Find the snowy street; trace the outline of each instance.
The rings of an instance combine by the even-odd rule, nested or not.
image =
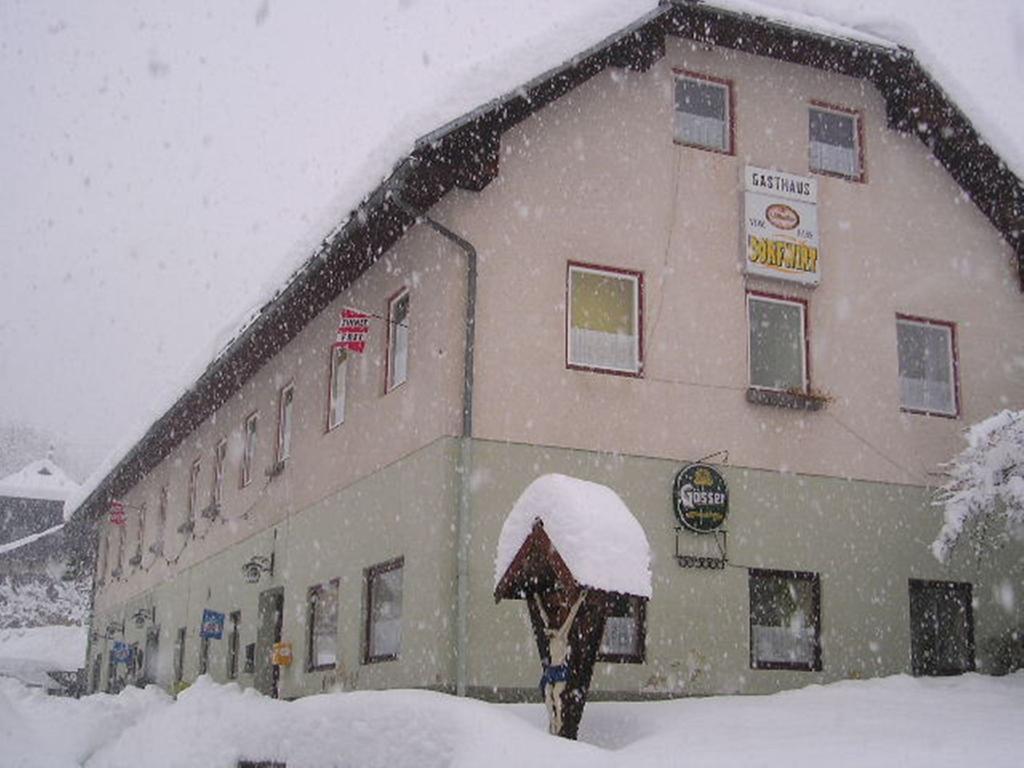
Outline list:
[[[916,679],[905,676],[846,682],[759,697],[721,697],[646,703],[593,703],[587,707],[578,744],[547,735],[542,705],[495,705],[423,691],[358,692],[311,696],[296,702],[275,701],[234,685],[221,686],[201,677],[175,701],[156,688],[129,688],[117,696],[99,694],[76,700],[47,697],[7,680],[0,681],[0,762],[4,767],[129,766],[233,767],[241,759],[281,761],[291,768],[354,766],[520,766],[524,765],[601,766],[831,766],[897,766],[905,768],[977,765],[990,768],[1019,766],[1024,747],[1019,715],[1024,709],[1024,672],[999,678],[969,674],[954,678]]]

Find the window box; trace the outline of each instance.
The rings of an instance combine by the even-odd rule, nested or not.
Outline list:
[[[639,376],[642,370],[642,274],[637,272],[569,262],[567,277],[566,348],[567,368]]]
[[[812,172],[857,181],[864,181],[864,171],[861,117],[858,112],[820,103],[813,103],[809,108],[809,167]]]
[[[404,556],[365,570],[366,611],[364,617],[364,664],[396,660],[400,651],[403,586]]]
[[[897,340],[900,387],[900,404],[903,411],[956,418],[959,414],[959,392],[955,326],[953,323],[901,315],[897,315]]]
[[[750,665],[752,669],[819,671],[822,667],[820,639],[820,582],[817,573],[749,569],[750,622]]]
[[[265,475],[267,478],[272,479],[282,474],[287,463],[283,460],[279,460],[265,469]]]
[[[645,659],[645,636],[646,630],[645,601],[635,596],[622,595],[612,604],[606,618],[604,630],[597,655],[597,661],[615,663],[643,663]]]
[[[831,399],[828,395],[795,391],[784,391],[749,387],[746,392],[746,401],[753,404],[808,411],[816,411],[824,409]]]
[[[314,671],[332,669],[336,666],[338,651],[338,619],[339,579],[334,579],[328,583],[311,587],[308,594],[308,606],[307,671]]]
[[[675,70],[675,86],[674,139],[678,144],[730,155],[734,154],[734,130],[732,88],[731,82],[680,70]]]
[[[201,515],[204,519],[213,520],[219,516],[220,512],[220,506],[218,503],[212,502],[201,511]]]
[[[188,520],[180,524],[177,528],[177,532],[182,535],[189,535],[193,533],[195,525],[194,521]]]
[[[408,375],[409,331],[409,318],[410,296],[408,289],[403,288],[388,301],[387,315],[388,319],[388,343],[386,361],[386,392],[389,392],[407,381]]]
[[[749,333],[749,352],[750,390],[757,390],[761,393],[775,392],[774,401],[768,404],[796,407],[797,400],[786,395],[806,395],[810,400],[807,353],[806,303],[799,300],[748,291],[747,302]],[[767,394],[751,395],[748,389],[748,401],[754,402],[751,397],[770,399]]]
[[[140,551],[138,551],[129,559],[128,564],[134,568],[136,568],[140,566],[142,562],[142,555]]]

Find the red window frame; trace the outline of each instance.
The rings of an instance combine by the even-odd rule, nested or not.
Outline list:
[[[344,356],[345,377],[346,376],[349,357],[348,351],[339,347],[331,346],[328,363],[326,421],[325,432],[329,432],[344,424],[347,401],[347,379],[344,388],[344,396],[342,400],[342,418],[333,423],[333,415],[336,407],[334,391],[336,372],[336,361],[340,355]]]
[[[811,174],[841,179],[858,183],[867,183],[866,157],[864,135],[864,116],[861,110],[851,108],[819,100],[809,100],[808,105],[808,167]],[[853,176],[831,171],[813,168],[811,162],[810,142],[810,109],[845,115],[854,117],[855,123],[855,136],[857,143],[857,157],[859,174]]]
[[[291,455],[291,435],[294,418],[295,390],[294,382],[290,382],[279,389],[278,410],[278,422],[276,456],[277,464],[283,464]],[[288,454],[284,453],[286,436],[288,440]],[[286,411],[288,416],[287,425],[285,421]],[[290,405],[291,411],[286,410]],[[290,395],[290,401],[286,398]]]
[[[811,373],[809,316],[809,301],[802,298],[754,290],[746,290],[747,339],[748,365],[747,364],[748,381],[750,376],[750,313],[749,309],[751,297],[785,303],[802,305],[803,324],[804,384],[803,394],[810,393],[812,380]],[[771,392],[778,391],[783,392],[787,391],[753,384],[749,381],[749,386],[753,389],[763,390]]]
[[[394,332],[396,323],[392,320],[394,306],[403,298],[410,295],[410,290],[407,286],[403,286],[388,298],[386,315],[387,319],[387,341],[385,353],[385,395],[408,382],[408,373],[410,345],[408,336],[409,324],[409,319],[408,309],[405,322],[407,331],[406,358],[406,377],[400,382],[394,383],[392,379],[393,375],[392,352],[394,348]]]
[[[950,333],[951,360],[953,384],[953,391],[954,413],[912,408],[904,406],[900,395],[900,411],[907,413],[953,419],[959,418],[961,411],[960,371],[956,323],[951,321],[947,321],[896,312],[897,329],[901,321],[926,325],[948,328]],[[899,363],[898,336],[897,337],[897,375]]]
[[[727,93],[726,101],[728,110],[726,123],[728,131],[728,148],[723,149],[682,141],[676,135],[674,122],[675,114],[678,110],[675,103],[675,88],[673,87],[673,142],[679,146],[689,147],[727,156],[736,156],[736,129],[734,84],[732,80],[713,76],[681,68],[673,68],[673,86],[679,78],[702,81],[724,87]]]
[[[252,472],[255,459],[259,410],[251,412],[243,421],[242,430],[242,453],[240,465],[240,480],[239,487],[244,488],[252,482]],[[251,443],[249,426],[250,422],[254,425],[251,431]]]

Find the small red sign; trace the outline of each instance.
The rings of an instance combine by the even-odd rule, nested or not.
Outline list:
[[[124,504],[118,501],[112,501],[110,505],[110,523],[117,525],[124,525],[126,522],[126,514]]]
[[[366,338],[368,336],[370,315],[351,308],[343,308],[341,315],[334,347],[341,348],[361,353],[365,350]]]

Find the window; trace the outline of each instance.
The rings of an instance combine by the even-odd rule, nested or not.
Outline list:
[[[186,631],[186,627],[182,627],[177,630],[174,648],[174,682],[177,683],[182,681],[184,677],[184,663],[185,653]]]
[[[758,294],[748,293],[750,383],[752,387],[776,390],[806,392],[808,383],[806,352],[805,302]]]
[[[245,646],[245,660],[243,672],[249,674],[253,674],[255,671],[255,643],[250,643]]]
[[[972,609],[972,586],[968,583],[929,581],[910,579],[910,601],[912,670],[915,675],[953,675],[974,670],[974,631]]]
[[[855,112],[819,105],[809,107],[809,165],[811,171],[839,176],[855,180],[861,180],[863,171],[861,159],[860,116]]]
[[[229,619],[230,627],[228,635],[227,654],[227,664],[226,675],[227,679],[232,680],[237,679],[238,673],[239,637],[239,626],[241,618],[241,611],[235,611],[230,614]]]
[[[333,347],[331,352],[329,396],[328,431],[339,425],[345,420],[347,364],[348,360],[347,350],[339,347]]]
[[[244,487],[250,483],[252,478],[252,472],[256,443],[257,432],[258,412],[254,412],[245,419],[243,426],[243,451],[242,456],[240,484]]]
[[[309,629],[307,653],[307,671],[333,668],[337,660],[337,650],[339,581],[335,579],[328,583],[315,586],[309,589]]]
[[[706,76],[677,72],[675,82],[675,122],[674,126],[675,140],[682,144],[729,154],[733,154],[731,84],[727,81],[714,79]]]
[[[289,458],[290,454],[294,392],[294,386],[290,384],[281,390],[279,400],[279,412],[277,446],[277,462],[283,462]]]
[[[645,601],[635,596],[624,596],[612,605],[605,621],[605,625],[597,656],[597,661],[628,663],[643,663],[645,650]]]
[[[897,340],[899,364],[900,402],[903,409],[914,412],[951,416],[958,415],[958,395],[955,341],[955,327],[951,323],[901,316],[897,316]]]
[[[222,439],[216,445],[214,451],[213,471],[210,503],[212,513],[218,512],[221,506],[225,463],[227,451],[227,443],[226,439]]]
[[[120,525],[118,528],[118,544],[116,565],[115,570],[111,575],[116,578],[120,578],[123,573],[124,557],[126,541],[126,525]]]
[[[138,513],[138,526],[136,532],[136,544],[134,553],[129,562],[133,567],[140,567],[142,562],[144,541],[145,537],[146,515],[146,504],[142,503],[139,508]]]
[[[365,642],[364,663],[369,663],[397,659],[401,643],[401,623],[404,557],[369,568],[365,573],[366,589]]]
[[[750,614],[750,664],[753,669],[781,669],[815,671],[821,671],[820,628],[820,585],[818,575],[814,573],[750,569],[749,574]]]
[[[107,575],[109,544],[109,531],[101,528],[99,535],[99,550],[97,556],[97,560],[96,573],[99,580],[103,581]]]
[[[187,510],[186,527],[191,523],[194,523],[198,507],[199,485],[199,477],[201,469],[201,463],[200,459],[196,459],[191,465],[189,477]]]
[[[168,491],[166,486],[162,486],[160,490],[157,514],[156,529],[154,537],[154,543],[150,546],[150,550],[153,554],[158,556],[163,554],[164,538],[164,534],[166,523],[168,503]]]
[[[403,289],[388,302],[388,347],[386,381],[386,390],[390,391],[407,381],[408,369],[409,333],[409,293],[407,289]]]
[[[567,347],[567,363],[569,367],[633,374],[640,374],[642,361],[641,326],[642,274],[635,272],[575,264],[570,264],[568,270]]]
[[[200,635],[200,641],[199,654],[198,673],[199,675],[206,674],[208,670],[209,654],[209,644],[210,638],[204,635]]]

